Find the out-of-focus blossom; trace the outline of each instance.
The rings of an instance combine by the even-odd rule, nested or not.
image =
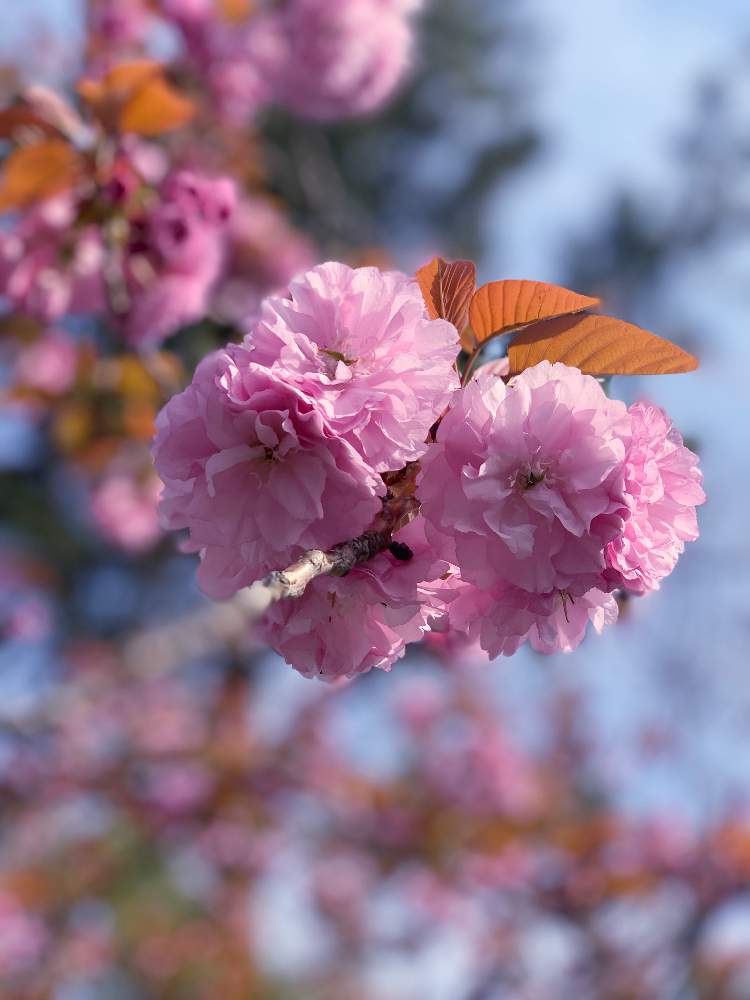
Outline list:
[[[161,486],[157,476],[138,477],[127,472],[115,472],[105,476],[95,488],[91,497],[91,512],[98,529],[110,542],[128,552],[137,553],[150,549],[158,540],[161,535],[157,510]]]
[[[105,304],[103,273],[104,249],[99,230],[94,226],[74,227],[77,207],[73,194],[66,193],[47,200],[21,216],[10,229],[0,232],[0,294],[6,296],[15,307],[30,315],[45,321],[55,320],[66,314],[85,313],[103,309]]]
[[[260,321],[245,340],[258,363],[271,366],[317,401],[334,431],[350,442],[377,471],[396,470],[425,453],[427,433],[458,385],[454,364],[459,345],[455,327],[444,320],[429,320],[421,293],[416,282],[397,272],[382,272],[372,267],[353,269],[339,263],[326,263],[292,281],[287,297],[271,297],[264,303]]]
[[[284,52],[284,44],[276,16],[261,13],[240,24],[218,16],[214,5],[201,0],[164,0],[163,9],[182,34],[188,64],[210,96],[215,112],[228,124],[241,125],[247,123],[253,116],[272,102]]]
[[[185,324],[198,319],[206,313],[212,290],[219,276],[225,255],[227,226],[234,207],[235,194],[232,182],[224,178],[210,179],[184,170],[166,179],[161,189],[159,202],[141,221],[132,224],[125,265],[125,280],[128,305],[122,321],[124,335],[132,345],[140,347],[154,346]]]
[[[541,807],[540,790],[533,769],[498,727],[486,728],[476,724],[463,740],[454,736],[449,740],[432,740],[430,758],[425,763],[425,778],[437,788],[447,801],[459,806],[468,812],[498,811],[516,816],[531,817]]]
[[[279,207],[271,200],[258,197],[243,197],[239,201],[230,221],[226,265],[214,296],[211,312],[221,320],[238,326],[249,325],[257,320],[261,301],[267,294],[285,289],[296,275],[312,267],[317,256],[315,247],[307,235],[293,227]]]
[[[306,548],[326,548],[364,532],[380,508],[385,486],[353,448],[331,430],[311,400],[277,374],[254,363],[254,352],[243,346],[231,345],[201,361],[190,387],[171,399],[159,416],[154,451],[156,467],[165,485],[160,508],[165,527],[190,529],[190,546],[201,553],[200,584],[211,597],[224,598],[273,569],[286,566]]]
[[[23,386],[32,388],[53,396],[61,395],[69,389],[75,380],[78,364],[78,353],[75,341],[66,331],[52,328],[45,332],[29,345],[22,346],[14,366],[15,380]]]
[[[48,931],[36,915],[26,909],[9,893],[3,892],[0,895],[0,974],[9,984],[14,976],[30,971],[39,960],[49,937]]]
[[[23,559],[10,552],[0,552],[0,637],[6,639],[36,642],[45,640],[49,635],[52,628],[54,616],[50,599],[34,580],[35,572],[34,567],[25,564]]]
[[[304,117],[326,120],[338,119],[373,112],[388,100],[402,81],[412,61],[414,41],[410,15],[420,4],[398,0],[285,0],[277,12],[268,16],[277,19],[277,31],[283,46],[275,64],[274,95],[277,101]]]
[[[146,770],[142,778],[143,786],[141,794],[148,801],[160,809],[171,815],[190,813],[200,806],[211,792],[213,787],[213,779],[210,770],[200,763],[182,762],[154,764]]]
[[[230,123],[241,124],[271,104],[283,105],[304,118],[335,120],[374,112],[392,97],[411,65],[414,49],[412,17],[422,0],[285,0],[237,23],[217,15],[215,7],[204,0],[164,0],[161,11],[181,31],[187,64],[201,80],[219,116]]]
[[[89,13],[89,29],[98,46],[97,58],[95,64],[96,68],[104,68],[120,60],[130,51],[135,50],[144,42],[149,24],[150,16],[146,0],[92,0]]]
[[[626,456],[626,495],[631,515],[621,534],[609,543],[606,554],[613,581],[640,594],[658,588],[660,580],[672,572],[687,541],[695,540],[699,534],[695,507],[705,501],[697,456],[684,446],[682,438],[665,412],[655,406],[640,401],[629,408],[632,424],[632,439]]]
[[[357,923],[366,910],[367,897],[376,882],[377,870],[372,859],[367,853],[351,850],[342,850],[321,859],[312,871],[313,887],[316,902],[322,912],[336,920],[345,920],[351,929]]]

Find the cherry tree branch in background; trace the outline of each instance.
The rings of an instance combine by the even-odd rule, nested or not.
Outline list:
[[[417,516],[420,505],[413,492],[419,463],[410,463],[401,471],[383,476],[389,489],[381,512],[367,531],[328,550],[309,550],[286,569],[273,571],[225,603],[213,605],[171,623],[140,632],[125,643],[124,656],[127,665],[135,674],[164,674],[186,662],[210,655],[223,646],[252,641],[252,629],[271,605],[282,599],[301,597],[308,585],[316,578],[326,575],[344,576],[357,566],[388,550],[393,535]]]

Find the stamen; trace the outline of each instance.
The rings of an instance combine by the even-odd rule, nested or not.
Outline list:
[[[351,366],[356,363],[357,359],[349,359],[342,353],[338,351],[327,349],[320,349],[320,353],[324,354],[336,361],[341,362],[347,366]]]
[[[575,604],[574,598],[565,590],[561,590],[559,591],[562,602],[564,614],[567,623],[571,623],[568,614],[567,603],[570,602],[571,606]]]
[[[536,485],[544,480],[544,472],[536,473],[530,471],[525,475],[522,473],[519,478],[521,486],[525,490],[533,489]]]

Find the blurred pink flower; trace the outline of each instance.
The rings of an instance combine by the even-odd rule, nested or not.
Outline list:
[[[64,394],[72,385],[76,376],[78,361],[78,354],[75,342],[71,336],[63,330],[51,329],[42,334],[37,340],[26,346],[22,346],[14,367],[15,379],[22,384],[52,395]]]
[[[409,15],[421,4],[412,0],[287,0],[276,13],[267,16],[276,19],[278,34],[283,44],[281,56],[275,61],[274,98],[301,116],[314,119],[333,120],[373,112],[391,98],[411,65],[414,41]]]
[[[626,457],[626,492],[631,514],[622,534],[610,542],[606,549],[607,560],[613,571],[609,575],[616,583],[638,593],[658,589],[660,580],[672,572],[687,541],[696,540],[699,534],[695,507],[706,500],[697,456],[684,446],[681,436],[663,410],[644,401],[631,405],[632,439]]]
[[[395,706],[397,719],[406,729],[418,734],[426,731],[441,718],[448,708],[448,693],[442,683],[436,683],[432,678],[413,678],[406,684],[396,689]],[[433,633],[429,633],[424,639],[428,640]]]
[[[212,313],[225,322],[239,326],[257,321],[262,298],[270,293],[280,292],[286,288],[295,275],[312,267],[317,257],[316,248],[306,234],[294,228],[279,207],[269,199],[244,196],[239,201],[229,223],[227,261],[212,303]]]
[[[9,979],[29,970],[40,960],[41,954],[48,941],[49,935],[43,923],[32,913],[23,908],[15,898],[6,892],[0,892],[0,976]]]
[[[137,553],[150,549],[158,540],[162,534],[159,524],[157,509],[161,488],[158,478],[151,475],[144,479],[126,472],[114,472],[103,479],[95,489],[91,497],[91,512],[97,527],[103,536],[114,545],[128,552]]]
[[[187,63],[201,80],[204,88],[210,95],[217,115],[229,124],[243,125],[273,100],[274,86],[283,52],[283,42],[276,17],[261,13],[238,25],[217,15],[215,3],[204,0],[163,0],[163,13],[171,19],[182,35]]]
[[[139,223],[131,225],[131,236],[125,263],[125,277],[129,302],[122,323],[124,335],[133,346],[142,347],[154,346],[173,333],[181,326],[201,318],[207,311],[212,290],[220,274],[225,255],[227,227],[235,204],[234,184],[228,179],[203,177],[187,171],[180,171],[166,179],[161,188],[159,204]]]
[[[145,769],[143,777],[144,781],[143,797],[150,803],[168,814],[177,815],[194,812],[206,800],[213,790],[215,782],[214,776],[207,766],[200,762],[190,761],[176,762],[150,765]]]
[[[89,21],[90,31],[104,44],[97,60],[97,68],[101,69],[122,60],[124,53],[142,43],[147,32],[149,17],[146,0],[94,0],[90,5]]]
[[[270,371],[254,363],[253,353],[244,346],[231,345],[200,362],[190,387],[170,400],[158,417],[154,456],[157,470],[165,485],[161,503],[162,523],[169,528],[189,528],[191,549],[202,554],[198,580],[206,593],[217,598],[227,597],[272,569],[285,567],[306,548],[325,548],[364,532],[380,508],[385,486],[352,447],[334,434],[310,399]]]
[[[516,749],[501,729],[494,722],[486,724],[477,722],[458,738],[453,736],[443,741],[436,739],[430,744],[429,753],[425,758],[422,779],[448,802],[470,813],[484,813],[499,812],[518,817],[530,817],[543,806],[542,790],[531,762]]]
[[[0,551],[0,635],[6,638],[34,642],[43,641],[49,637],[53,626],[54,616],[51,602],[47,595],[34,581],[34,564],[28,565],[13,552]]]
[[[8,298],[14,307],[44,321],[54,320],[66,314],[77,314],[103,309],[105,301],[103,276],[104,251],[98,228],[89,226],[76,230],[72,228],[77,211],[74,195],[67,193],[46,200],[16,219],[11,229],[0,232],[0,293]]]
[[[382,272],[372,267],[355,269],[333,262],[318,266],[292,282],[287,295],[268,298],[263,306],[260,320],[245,340],[257,363],[271,366],[316,400],[334,430],[357,449],[377,471],[396,470],[425,453],[428,431],[444,408],[458,384],[454,363],[459,348],[457,331],[448,321],[428,319],[422,295],[416,282],[397,272]]]
[[[377,881],[378,872],[374,860],[370,854],[349,847],[324,856],[317,861],[311,872],[314,897],[321,911],[334,919],[338,918],[351,922],[357,922],[363,917],[369,895]]]

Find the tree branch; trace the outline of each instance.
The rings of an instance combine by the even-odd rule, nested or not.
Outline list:
[[[301,597],[310,582],[323,575],[345,576],[356,566],[371,559],[389,547],[394,533],[414,518],[419,511],[419,503],[413,495],[389,496],[384,500],[383,509],[369,530],[356,538],[342,543],[326,551],[309,549],[295,563],[283,570],[274,571],[237,595],[250,621],[257,621],[273,603],[283,599]]]
[[[418,463],[411,463],[404,470],[385,478],[390,491],[383,501],[383,508],[369,529],[358,537],[339,544],[328,550],[309,550],[287,569],[274,571],[237,594],[229,601],[198,610],[188,617],[138,633],[125,643],[124,654],[129,669],[139,674],[150,675],[168,672],[187,660],[209,655],[226,645],[251,639],[249,632],[273,603],[283,599],[300,597],[313,580],[324,575],[344,576],[356,566],[371,559],[389,548],[394,533],[407,524],[419,513],[420,505],[413,492]]]

